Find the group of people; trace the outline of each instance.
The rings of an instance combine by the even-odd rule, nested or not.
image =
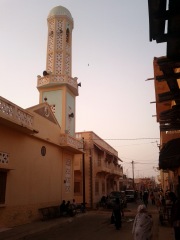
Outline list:
[[[132,231],[133,237],[134,240],[152,240],[152,234],[153,220],[152,216],[148,213],[147,208],[147,203],[148,197],[152,200],[152,205],[155,205],[155,198],[154,194],[150,193],[150,195],[144,200],[143,198],[143,204],[140,204],[137,209],[137,213],[134,220],[133,225]],[[180,240],[180,200],[176,195],[174,192],[168,192],[168,199],[171,203],[172,204],[171,211],[171,224],[174,230],[174,232],[175,240]],[[117,198],[113,207],[112,216],[111,218],[113,218],[113,223],[115,224],[115,228],[118,230],[121,228],[122,224],[122,216],[124,216],[123,208],[121,206],[119,199]]]
[[[72,202],[68,201],[66,202],[64,199],[60,205],[60,215],[63,216],[74,216],[78,213],[76,212],[80,212],[84,213],[85,211],[85,207],[83,203],[79,204],[76,203],[75,199],[73,199]]]
[[[63,216],[69,215],[70,216],[74,216],[76,213],[77,204],[76,203],[74,198],[72,202],[72,203],[69,201],[66,202],[64,199],[60,205],[60,214]]]
[[[148,214],[146,206],[143,204],[141,205],[139,205],[137,209],[137,213],[133,224],[132,235],[133,233],[134,240],[151,240],[152,238],[152,228],[153,222],[152,217]],[[116,198],[115,205],[114,203],[111,219],[112,217],[112,223],[116,224],[115,225],[115,227],[118,231],[121,228],[122,224],[122,217],[124,216],[124,212],[122,207],[121,206],[119,198]]]
[[[159,192],[155,191],[156,192],[152,191],[144,190],[146,191],[140,191],[139,193],[139,197],[143,202],[146,207],[147,207],[150,201],[152,205],[156,205],[158,207],[162,204],[166,203],[165,202],[168,198],[168,192],[170,191],[166,191],[165,195],[161,189]]]
[[[147,205],[148,197],[144,199],[143,200],[144,204],[138,206],[137,212],[133,225],[132,233],[133,233],[134,240],[151,240],[152,238],[152,229],[153,223],[152,216],[148,214],[147,207]],[[180,201],[174,192],[173,192],[168,191],[163,197],[163,194],[158,194],[158,197],[161,205],[166,204],[166,203],[171,204],[171,208],[170,219],[171,224],[174,229],[174,232],[175,240],[180,240]],[[152,202],[152,205],[155,205],[155,200],[156,200],[155,196],[153,192],[151,192],[149,196]]]

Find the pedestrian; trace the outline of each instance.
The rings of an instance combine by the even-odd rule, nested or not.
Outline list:
[[[119,198],[116,198],[115,203],[113,206],[113,213],[115,224],[116,229],[119,230],[121,227],[122,223],[121,219],[122,219],[123,210],[121,205],[120,200]]]
[[[67,214],[66,207],[66,203],[64,199],[60,205],[60,214],[61,216],[65,216]]]
[[[137,213],[135,217],[134,224],[133,222],[133,227],[132,231],[133,237],[134,240],[151,240],[152,238],[152,230],[153,222],[152,217],[148,214],[146,206],[143,204],[141,205],[139,205],[137,209]]]
[[[140,198],[142,201],[142,191],[140,191],[139,196],[140,194]]]
[[[155,196],[153,192],[153,190],[150,194],[150,197],[152,205],[155,205]]]
[[[149,195],[147,191],[144,191],[143,196],[143,202],[146,207],[147,207],[148,203],[148,199]]]
[[[69,214],[70,208],[70,201],[68,200],[65,205],[66,210],[67,214]]]
[[[169,197],[171,201],[172,205],[171,212],[171,223],[174,229],[175,240],[180,240],[180,199],[178,198],[177,197],[174,192],[169,192]]]
[[[104,209],[106,206],[106,196],[102,196],[100,203],[100,204]]]
[[[77,207],[77,205],[75,199],[73,199],[72,202],[72,204],[75,210]]]

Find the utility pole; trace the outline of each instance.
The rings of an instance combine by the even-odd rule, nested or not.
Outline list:
[[[133,182],[133,190],[135,186],[134,185],[134,161],[130,162],[132,163],[132,170]]]
[[[85,159],[84,144],[84,137],[83,140],[83,153],[82,158],[83,156],[82,163],[82,170],[83,184],[83,204],[84,210],[86,206],[85,193]]]

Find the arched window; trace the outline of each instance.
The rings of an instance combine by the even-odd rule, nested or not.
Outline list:
[[[70,33],[68,28],[67,27],[66,34],[66,42],[69,43],[69,37]]]

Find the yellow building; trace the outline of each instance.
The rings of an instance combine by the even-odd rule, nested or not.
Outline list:
[[[122,187],[123,169],[120,163],[121,161],[118,156],[118,152],[105,141],[98,136],[92,131],[88,131],[86,132],[80,132],[76,133],[76,138],[80,140],[83,139],[84,141],[84,155],[80,154],[75,156],[74,167],[74,192],[75,198],[77,202],[82,202],[86,203],[87,207],[94,208],[100,200],[102,196],[106,196],[112,191],[119,191]]]
[[[46,70],[43,71],[43,76],[38,75],[37,80],[37,87],[39,91],[39,104],[27,109],[23,109],[15,104],[0,96],[0,198],[0,226],[10,227],[29,222],[40,218],[38,208],[54,205],[59,205],[62,200],[72,200],[74,196],[74,172],[73,165],[74,155],[82,152],[83,145],[82,141],[75,138],[75,99],[78,94],[78,87],[77,78],[71,78],[71,62],[73,19],[70,13],[66,8],[60,6],[52,9],[48,16],[48,34],[47,53]]]

